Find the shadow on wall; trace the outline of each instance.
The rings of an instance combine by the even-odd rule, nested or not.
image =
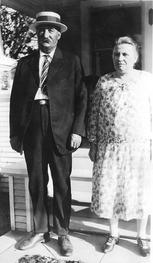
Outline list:
[[[6,232],[10,231],[10,217],[9,200],[9,193],[1,192],[0,193],[0,236],[6,233]]]
[[[87,89],[87,107],[86,122],[86,128],[87,126],[88,112],[89,112],[92,96],[94,90],[96,86],[97,82],[99,78],[98,76],[94,75],[87,75],[89,76],[85,76],[84,79],[85,84]],[[81,148],[89,148],[89,143],[87,139],[88,138],[83,138],[81,146]]]

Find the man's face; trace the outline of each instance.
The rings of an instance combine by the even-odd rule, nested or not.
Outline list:
[[[53,48],[56,47],[57,43],[61,36],[61,33],[53,26],[55,25],[42,25],[37,28],[38,45],[40,50],[45,53],[50,53]]]

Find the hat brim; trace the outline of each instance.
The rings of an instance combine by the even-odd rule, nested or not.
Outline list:
[[[38,21],[34,22],[34,23],[30,25],[29,29],[35,32],[36,32],[37,27],[40,25],[46,25],[44,24],[49,25],[55,25],[55,26],[60,28],[60,32],[62,33],[66,31],[67,31],[68,27],[67,29],[67,26],[59,22],[54,22],[46,21],[48,22],[44,21]]]

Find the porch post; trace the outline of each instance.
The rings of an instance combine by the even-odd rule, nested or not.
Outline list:
[[[143,21],[142,26],[142,30],[143,48],[142,52],[143,54],[143,58],[142,65],[143,69],[152,73],[153,73],[153,25],[150,25],[149,22],[149,11],[152,7],[153,9],[153,2],[151,1],[144,1],[142,7],[142,17]]]

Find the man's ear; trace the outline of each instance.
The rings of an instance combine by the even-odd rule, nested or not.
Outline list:
[[[61,37],[61,32],[58,32],[58,41]]]

